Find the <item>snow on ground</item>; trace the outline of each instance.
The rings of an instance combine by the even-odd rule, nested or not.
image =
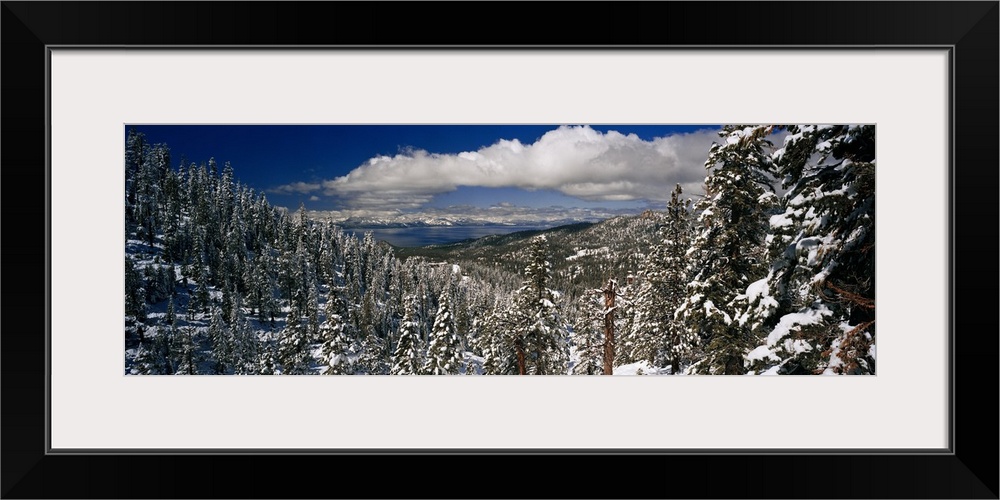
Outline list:
[[[662,368],[656,368],[644,361],[643,361],[613,367],[613,375],[670,375],[670,367]],[[678,373],[683,375],[683,372]]]
[[[466,351],[464,354],[464,360],[463,365],[461,369],[461,373],[465,374],[466,370],[466,366],[471,362],[473,370],[473,374],[479,375],[483,375],[483,366],[485,359],[484,357],[474,355],[472,352]]]
[[[605,255],[610,253],[610,248],[606,246],[598,248],[592,249],[578,249],[576,254],[566,257],[566,261],[573,261],[586,256]]]

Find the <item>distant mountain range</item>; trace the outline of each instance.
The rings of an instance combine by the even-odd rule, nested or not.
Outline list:
[[[376,227],[395,228],[418,227],[467,226],[558,226],[586,222],[597,222],[621,215],[636,215],[636,210],[570,209],[548,209],[514,210],[498,206],[496,209],[477,209],[465,214],[450,211],[410,213],[400,212],[380,212],[376,214],[358,215],[335,211],[310,211],[307,215],[313,220],[330,222],[346,228],[367,228]]]

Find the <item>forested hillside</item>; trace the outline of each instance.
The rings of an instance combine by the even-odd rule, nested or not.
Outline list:
[[[127,374],[846,374],[875,374],[875,171],[875,126],[767,126],[726,126],[706,156],[705,195],[691,198],[676,185],[666,210],[429,247],[397,248],[375,240],[371,233],[358,237],[329,222],[310,220],[303,206],[294,212],[271,206],[263,194],[242,184],[229,163],[173,164],[168,145],[150,143],[142,133],[129,133],[125,154],[125,370]],[[770,143],[776,129],[788,132],[782,144]]]

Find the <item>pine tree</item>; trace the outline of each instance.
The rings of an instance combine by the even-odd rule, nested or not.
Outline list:
[[[585,293],[579,298],[580,304],[577,319],[574,324],[572,340],[574,350],[577,360],[573,367],[573,374],[582,375],[599,375],[603,373],[604,340],[603,332],[604,326],[604,302],[603,295],[599,293]]]
[[[198,374],[198,364],[200,360],[197,343],[195,339],[195,329],[190,323],[192,313],[188,310],[187,326],[182,327],[178,335],[174,337],[174,343],[173,347],[174,355],[179,360],[174,374],[181,375],[193,375]]]
[[[275,269],[275,261],[271,255],[272,249],[269,245],[262,247],[254,261],[254,265],[247,268],[253,270],[253,274],[249,277],[248,282],[251,288],[251,303],[257,312],[257,318],[260,323],[268,322],[273,329],[275,322],[275,317],[278,311],[278,305],[274,295],[277,285],[277,281]]]
[[[846,125],[824,126],[787,126],[789,134],[782,149],[774,154],[787,192],[783,199],[785,211],[770,218],[770,269],[766,277],[748,287],[745,295],[747,307],[741,321],[763,333],[764,339],[751,355],[755,370],[791,374],[808,373],[870,374],[875,372],[874,346],[875,324],[874,282],[875,248],[875,127],[870,125]]]
[[[682,362],[689,360],[698,337],[675,314],[686,298],[686,291],[688,262],[687,251],[690,246],[690,230],[689,203],[681,200],[682,189],[678,183],[672,193],[665,216],[652,246],[650,254],[643,267],[641,284],[637,293],[636,306],[635,336],[640,347],[636,356],[657,367],[671,365],[671,373],[676,375]]]
[[[427,352],[423,373],[433,375],[439,375],[458,374],[462,365],[461,343],[456,330],[455,321],[451,307],[450,290],[446,287],[442,292],[439,298],[439,305],[431,332],[431,339]]]
[[[532,240],[529,249],[529,262],[525,270],[526,278],[522,286],[516,293],[514,307],[515,321],[517,325],[515,343],[519,361],[519,372],[523,374],[566,374],[569,358],[567,331],[561,323],[556,305],[558,293],[548,287],[551,277],[551,266],[547,238],[541,235]]]
[[[297,308],[292,305],[286,320],[286,325],[279,338],[278,351],[278,361],[282,368],[282,374],[297,375],[309,373],[310,364],[312,356],[310,350],[305,326],[302,321]]]
[[[636,303],[633,291],[639,287],[634,276],[630,275],[626,278],[624,285],[619,285],[615,279],[615,292],[616,298],[614,312],[615,336],[615,365],[618,366],[646,360],[652,352],[654,341],[649,332],[640,329],[636,323],[637,317]]]
[[[203,232],[199,229],[194,236],[193,247],[193,261],[191,265],[191,277],[196,283],[196,290],[188,304],[189,311],[196,313],[202,313],[207,312],[211,302],[211,297],[208,288],[208,279],[204,264],[205,242]]]
[[[272,339],[271,335],[268,331],[261,340],[258,358],[258,373],[261,375],[271,375],[275,374],[277,370],[276,363],[276,355],[274,343]]]
[[[145,155],[146,143],[145,135],[130,128],[126,141],[125,156],[125,212],[126,234],[130,234],[136,230],[136,223],[135,215],[136,211],[137,183],[141,166]]]
[[[713,144],[706,165],[710,175],[705,180],[706,196],[697,206],[700,229],[691,250],[693,277],[687,287],[687,297],[679,311],[689,327],[700,333],[705,342],[705,357],[698,363],[697,370],[702,373],[721,374],[741,374],[746,372],[745,357],[756,343],[749,328],[736,321],[737,311],[736,299],[756,277],[762,274],[762,248],[767,229],[768,209],[775,199],[768,175],[773,172],[773,164],[768,150],[771,144],[767,138],[772,128],[764,126],[726,126],[719,134],[725,141]]]
[[[162,326],[152,328],[150,338],[145,342],[139,345],[135,359],[135,364],[133,368],[133,373],[137,374],[152,375],[169,375],[173,373],[169,353],[170,337],[167,329]]]
[[[662,328],[666,333],[665,358],[670,362],[671,374],[678,374],[682,362],[690,360],[697,346],[698,337],[676,313],[686,299],[687,275],[690,263],[688,256],[691,240],[690,202],[681,202],[682,187],[677,184],[667,208],[668,223],[661,234],[664,254],[662,273],[656,278],[662,282],[662,299],[665,315],[660,317]]]
[[[396,348],[392,357],[393,364],[390,372],[395,375],[408,375],[421,373],[423,364],[421,342],[417,317],[417,305],[415,296],[406,296],[407,306],[399,330]]]
[[[386,346],[384,340],[373,333],[369,333],[362,341],[361,346],[361,353],[358,360],[359,367],[365,374],[372,375],[381,375],[388,374],[389,369],[389,365],[386,361],[388,357],[386,354]]]
[[[229,327],[231,332],[232,346],[231,361],[234,374],[241,375],[250,375],[259,373],[260,349],[260,341],[245,315],[242,306],[242,300],[236,295],[229,320]]]
[[[215,361],[215,365],[214,369],[216,374],[224,374],[231,370],[233,362],[233,348],[231,334],[228,327],[224,323],[222,310],[218,307],[213,307],[210,317],[209,336],[212,347],[212,354]]]
[[[127,333],[134,334],[140,343],[144,338],[147,315],[145,283],[141,273],[136,269],[134,261],[130,256],[126,255],[124,262],[125,266],[125,301],[126,329]]]
[[[513,300],[504,296],[498,296],[489,312],[480,322],[479,331],[480,343],[484,358],[483,373],[487,375],[518,375],[524,373],[524,351],[514,313],[508,309]]]
[[[171,375],[174,373],[174,359],[172,351],[172,347],[178,334],[175,309],[173,297],[171,297],[168,303],[167,310],[160,327],[160,334],[157,339],[157,348],[160,356],[164,361],[164,374]]]
[[[355,373],[355,366],[354,357],[356,353],[354,330],[347,317],[347,306],[339,290],[331,288],[326,304],[324,321],[320,328],[320,334],[323,339],[323,363],[326,367],[324,374],[330,375],[351,374]]]

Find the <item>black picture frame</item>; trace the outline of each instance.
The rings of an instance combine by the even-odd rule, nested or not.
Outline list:
[[[998,498],[997,314],[998,142],[998,60],[999,2],[725,2],[559,3],[554,10],[573,9],[572,19],[544,14],[535,4],[248,2],[3,2],[2,7],[2,163],[6,181],[3,221],[8,238],[2,250],[9,268],[45,271],[41,280],[9,276],[3,291],[5,319],[0,358],[2,393],[2,494],[3,498],[306,497],[521,497],[890,498]],[[305,454],[136,454],[54,455],[46,452],[46,345],[48,323],[49,243],[47,192],[47,46],[54,46],[402,46],[549,46],[556,43],[603,48],[635,46],[950,47],[952,76],[952,198],[953,436],[950,454],[784,454],[584,455],[423,453],[419,456],[373,453],[346,456]],[[551,476],[529,489],[523,479],[552,469],[554,460],[570,464],[580,477]],[[360,471],[383,470],[387,480],[369,486],[356,480]],[[334,480],[309,480],[303,471],[328,467]],[[865,421],[864,408],[843,413],[844,425]],[[450,19],[470,19],[457,27]]]

